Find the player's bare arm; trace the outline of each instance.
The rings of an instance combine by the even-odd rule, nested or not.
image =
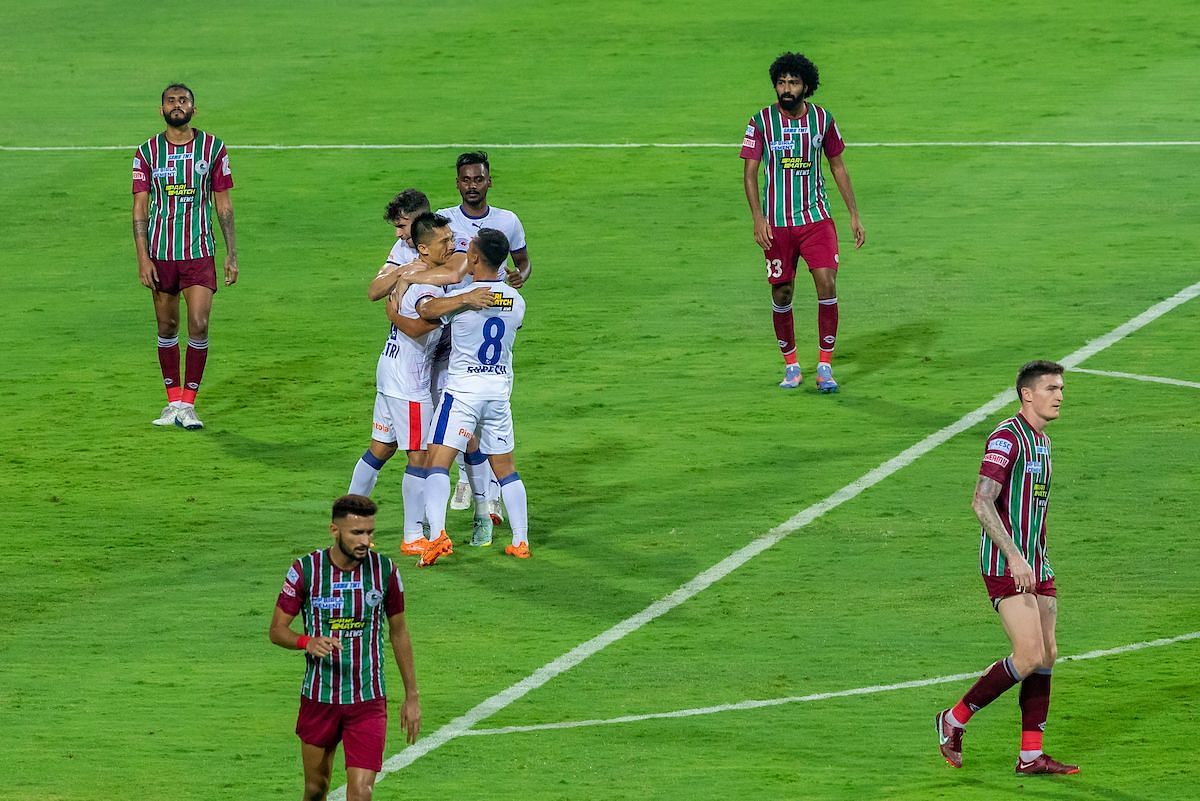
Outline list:
[[[214,205],[226,247],[226,257],[224,265],[224,284],[229,287],[238,280],[238,266],[237,262],[233,204],[230,191],[213,192]]]
[[[999,548],[1005,558],[1017,589],[1022,592],[1031,591],[1035,585],[1032,569],[1005,529],[994,504],[1002,491],[1002,484],[986,476],[979,476],[972,503],[973,509],[990,540]]]
[[[523,248],[522,250],[511,253],[513,268],[507,270],[506,280],[509,285],[514,288],[520,288],[529,279],[531,272],[531,263],[527,248]]]
[[[400,332],[413,339],[417,338],[439,328],[440,323],[427,320],[410,318],[399,314],[399,303],[403,293],[406,289],[402,290],[398,289],[389,296],[386,307],[387,316],[389,320]]]
[[[763,213],[759,191],[758,178],[759,167],[761,163],[760,160],[744,159],[744,188],[752,216],[754,237],[757,244],[764,250],[770,249],[772,241],[771,228]]]
[[[295,617],[276,606],[274,611],[269,630],[269,639],[275,644],[290,650],[299,650],[299,635],[291,628],[291,624]],[[318,658],[325,658],[335,650],[341,650],[341,641],[332,637],[319,636],[309,638],[304,650],[308,653]]]
[[[403,265],[387,262],[383,264],[368,286],[368,298],[372,303],[381,299],[398,290],[401,296],[411,282],[409,279],[417,272],[426,268],[425,262],[416,261]]]
[[[461,282],[468,274],[468,268],[466,260],[466,254],[460,252],[451,255],[444,265],[424,270],[424,262],[416,261],[402,267],[401,275],[406,278],[412,278],[419,273],[420,283],[438,286],[445,286]]]
[[[419,735],[421,717],[419,698],[411,640],[403,612],[389,616],[389,639],[401,676],[405,691],[405,697],[401,709],[401,725],[405,729],[408,743],[414,743]]]
[[[157,289],[158,283],[158,275],[154,264],[149,255],[148,238],[148,225],[149,221],[148,206],[148,192],[138,192],[133,195],[132,222],[132,228],[138,266],[139,282],[148,288]]]
[[[841,154],[828,159],[830,170],[841,194],[850,216],[850,222],[855,241],[855,247],[860,248],[865,242],[865,231],[861,223],[849,174]]]
[[[427,320],[436,320],[468,310],[480,310],[492,306],[494,302],[494,292],[490,287],[479,286],[466,293],[443,298],[430,298],[418,304],[417,310],[421,317]]]

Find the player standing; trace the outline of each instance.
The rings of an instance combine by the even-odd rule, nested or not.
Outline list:
[[[778,57],[768,70],[779,102],[759,111],[749,119],[740,155],[744,162],[744,188],[752,216],[755,242],[764,250],[767,276],[772,292],[774,329],[785,363],[785,376],[779,387],[795,389],[803,380],[796,353],[792,299],[798,259],[803,258],[813,279],[818,300],[818,345],[817,390],[826,393],[839,390],[830,366],[838,328],[836,281],[839,259],[836,229],[828,207],[820,160],[824,156],[848,210],[856,249],[866,241],[849,175],[841,155],[845,146],[831,113],[807,101],[820,85],[817,67],[803,55],[789,52]],[[760,197],[758,175],[760,163],[766,161],[766,182]]]
[[[1020,755],[1015,768],[1017,774],[1078,774],[1078,766],[1060,763],[1042,752],[1043,734],[1048,714],[1052,668],[1057,657],[1056,634],[1057,601],[1054,574],[1047,557],[1046,522],[1052,473],[1052,444],[1044,432],[1047,423],[1058,418],[1063,395],[1063,366],[1050,361],[1033,361],[1020,368],[1016,383],[1020,413],[1001,422],[988,437],[972,505],[981,525],[981,569],[985,586],[1012,645],[1012,653],[989,668],[956,705],[935,715],[941,753],[952,767],[962,767],[962,740],[966,723],[977,712],[1019,682],[1022,725]]]
[[[195,111],[194,96],[189,87],[177,82],[164,89],[161,96],[161,113],[168,127],[145,142],[134,153],[132,176],[134,237],[140,282],[152,291],[158,334],[158,358],[169,402],[153,425],[175,425],[191,430],[204,428],[195,411],[195,400],[202,379],[208,351],[208,329],[213,297],[217,289],[210,204],[215,207],[225,243],[224,282],[228,287],[238,280],[233,208],[229,190],[234,186],[226,148],[221,139],[189,125]],[[178,342],[180,293],[186,301],[188,338],[182,386]]]
[[[466,448],[471,437],[476,437],[498,480],[509,515],[513,540],[504,553],[521,559],[529,558],[527,495],[513,460],[514,436],[510,403],[513,381],[513,343],[524,318],[525,302],[518,290],[504,282],[501,271],[509,253],[507,237],[497,230],[484,228],[469,242],[466,260],[476,282],[490,289],[494,302],[486,309],[462,312],[449,319],[452,330],[452,351],[447,382],[435,415],[430,437],[426,491],[426,516],[432,531],[443,531],[450,492],[448,469],[456,454]],[[418,312],[428,320],[440,312],[430,301],[418,306]],[[482,546],[490,545],[491,532],[476,532],[471,545]],[[469,290],[459,289],[458,296]]]
[[[334,501],[329,528],[334,544],[293,561],[278,597],[269,630],[270,641],[284,648],[304,650],[306,666],[296,727],[302,746],[306,801],[322,801],[328,794],[334,753],[340,740],[344,745],[348,801],[368,801],[383,760],[387,727],[387,712],[382,630],[386,619],[390,645],[406,691],[400,718],[409,743],[415,742],[420,727],[420,711],[411,640],[405,621],[403,584],[393,561],[373,551],[376,505],[368,498],[350,494]],[[290,626],[298,613],[303,615],[303,634],[297,634]]]
[[[457,250],[465,252],[471,239],[483,228],[498,230],[506,236],[511,248],[512,268],[507,270],[507,283],[517,289],[527,281],[531,273],[531,264],[522,223],[514,212],[489,205],[486,197],[493,184],[488,153],[481,151],[461,153],[456,160],[456,186],[461,198],[461,205],[438,210],[438,214],[448,217],[455,236]],[[451,502],[451,509],[465,509],[469,507],[474,484],[476,510],[485,505],[494,524],[502,521],[499,485],[481,454],[469,452],[458,457],[459,477]],[[444,379],[445,361],[439,360],[436,369]],[[480,476],[483,480],[471,479],[472,475]]]

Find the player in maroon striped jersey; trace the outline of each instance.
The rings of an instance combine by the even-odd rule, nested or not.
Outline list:
[[[952,767],[961,767],[964,726],[974,714],[1019,682],[1022,725],[1020,753],[1015,769],[1018,774],[1078,774],[1078,767],[1061,763],[1042,752],[1042,743],[1050,699],[1051,670],[1057,656],[1056,637],[1057,598],[1053,572],[1046,554],[1046,523],[1052,468],[1050,439],[1043,433],[1047,424],[1058,417],[1063,395],[1063,367],[1053,362],[1035,361],[1022,366],[1015,383],[1021,406],[1018,414],[1001,422],[988,437],[972,506],[981,524],[981,570],[986,588],[1012,646],[1012,654],[990,666],[955,706],[934,716],[941,754]]]
[[[215,206],[225,242],[224,283],[230,287],[238,278],[233,209],[229,192],[233,184],[226,147],[219,138],[189,125],[195,110],[194,95],[185,84],[170,84],[161,95],[161,113],[168,127],[141,145],[133,155],[133,229],[140,282],[152,291],[158,332],[158,356],[169,403],[154,422],[155,426],[175,425],[191,430],[204,427],[195,412],[195,398],[202,379],[208,351],[208,330],[213,296],[217,289],[210,205]],[[180,378],[178,339],[180,293],[186,299],[188,339],[183,382]]]
[[[829,167],[848,210],[856,249],[866,241],[849,175],[841,155],[845,146],[835,122],[826,110],[808,101],[819,85],[818,68],[803,55],[788,52],[773,61],[769,73],[779,102],[759,111],[749,120],[740,154],[744,162],[744,188],[752,215],[755,241],[764,251],[768,281],[772,290],[774,330],[785,361],[785,377],[779,386],[793,390],[803,381],[796,353],[792,299],[798,259],[803,258],[814,282],[818,301],[818,347],[817,390],[828,393],[839,390],[830,366],[838,327],[836,281],[839,257],[836,230],[828,208],[821,166],[822,156],[829,161]],[[760,196],[758,175],[760,164],[766,162],[766,183]]]
[[[376,505],[365,496],[347,495],[334,501],[329,529],[333,539],[331,547],[312,552],[294,561],[282,585],[269,629],[269,639],[280,647],[306,651],[305,668],[296,731],[302,743],[306,801],[322,801],[328,794],[333,758],[340,740],[344,747],[348,801],[369,801],[377,773],[382,769],[387,727],[386,687],[384,669],[383,624],[386,619],[391,650],[400,671],[405,690],[400,719],[409,743],[415,742],[420,727],[420,711],[411,640],[405,621],[403,586],[393,561],[373,551]],[[297,614],[303,614],[303,635],[290,627]]]

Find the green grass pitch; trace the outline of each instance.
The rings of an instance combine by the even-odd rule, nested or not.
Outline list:
[[[535,269],[516,357],[517,464],[530,490],[532,561],[463,550],[421,574],[402,561],[427,736],[482,701],[661,598],[747,543],[995,396],[1027,358],[1061,358],[1198,280],[1200,147],[863,147],[868,143],[1025,141],[1112,142],[1200,139],[1199,11],[1180,3],[896,3],[748,8],[725,2],[330,4],[305,1],[132,8],[110,2],[33,2],[5,9],[0,41],[0,505],[9,521],[0,581],[0,791],[2,799],[293,799],[302,787],[294,720],[302,658],[268,643],[266,625],[288,561],[326,541],[327,510],[369,440],[374,366],[387,326],[363,288],[392,241],[380,212],[393,193],[412,184],[449,206],[457,147],[422,150],[256,150],[248,144],[724,143],[730,148],[494,149],[492,202],[522,216]],[[1083,767],[1082,775],[1033,781],[1012,776],[1019,724],[1015,697],[1004,697],[973,721],[961,772],[939,758],[930,721],[969,681],[689,717],[453,739],[377,785],[375,798],[600,799],[1194,799],[1200,648],[1195,640],[1058,666],[1046,749]],[[483,729],[609,718],[838,691],[978,671],[1007,651],[976,574],[977,527],[968,505],[986,423],[955,437],[681,605],[498,712]],[[1061,590],[1060,653],[1067,656],[1200,630],[1200,573],[1194,523],[1200,474],[1200,389],[1069,372],[1062,419],[1052,426],[1057,464],[1050,550]],[[837,397],[782,392],[765,284],[742,193],[736,143],[748,116],[772,98],[765,68],[784,49],[804,50],[822,69],[818,100],[838,118],[869,242],[860,252],[848,246],[845,207],[829,182],[842,243]],[[199,434],[150,427],[161,404],[150,299],[137,282],[128,218],[131,147],[161,128],[156,93],[174,79],[197,90],[196,122],[231,145],[242,280],[216,298]],[[1189,301],[1082,365],[1200,383],[1200,300]],[[379,548],[393,553],[399,541],[399,467],[381,474]],[[815,366],[815,302],[801,281],[795,300],[802,364]],[[27,151],[7,147],[107,145],[126,150]],[[394,709],[389,754],[403,745]]]

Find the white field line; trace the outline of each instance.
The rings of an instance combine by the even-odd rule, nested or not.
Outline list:
[[[404,768],[512,704],[528,693],[678,606],[731,573],[790,534],[883,480],[958,434],[980,423],[1012,400],[1014,391],[1007,388],[983,405],[952,424],[934,433],[817,503],[805,509],[711,567],[668,595],[538,669],[525,678],[485,700],[424,738],[385,761],[379,779]],[[1061,360],[1064,365],[1075,365],[1170,311],[1200,293],[1200,282],[1196,282]],[[345,787],[339,787],[329,797],[334,801],[345,798]]]
[[[665,712],[621,716],[612,718],[511,726],[488,729],[473,729],[465,732],[463,736],[485,736],[630,723],[656,719],[671,719],[826,700],[830,699],[874,694],[929,686],[978,678],[980,670],[972,672],[829,692],[761,700],[749,700],[735,703]],[[1121,654],[1144,649],[1164,646],[1200,638],[1200,630],[1174,637],[1141,642],[1059,658],[1059,662],[1080,661]]]
[[[654,142],[638,143],[470,143],[364,144],[360,143],[302,144],[227,144],[230,150],[445,150],[564,149],[638,149],[659,148],[668,149],[741,148],[740,143],[686,142],[674,143]],[[1200,146],[1200,140],[1142,140],[1133,141],[1072,142],[1068,141],[981,141],[867,142],[849,144],[853,148],[1001,148],[1024,147],[1067,148],[1186,147]],[[59,146],[22,146],[0,145],[0,152],[60,152],[133,151],[138,145]]]
[[[1136,374],[1121,372],[1096,370],[1075,367],[1072,371],[1102,376],[1128,379],[1140,381],[1195,388],[1200,389],[1200,382],[1195,382],[1171,378]]]

